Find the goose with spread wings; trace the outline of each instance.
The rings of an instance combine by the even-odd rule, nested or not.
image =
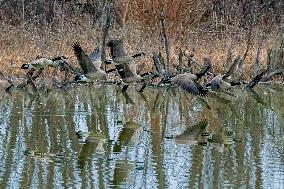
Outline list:
[[[129,85],[136,82],[144,82],[144,81],[143,77],[137,74],[137,70],[135,61],[134,60],[135,57],[127,55],[124,49],[124,45],[122,40],[118,39],[119,40],[110,40],[106,45],[110,48],[110,52],[112,60],[111,62],[115,65],[116,69],[125,85],[124,84],[123,90],[126,90]]]
[[[201,86],[198,82],[199,79],[207,73],[211,66],[212,65],[205,65],[202,70],[196,74],[188,73],[180,74],[175,76],[171,79],[171,83],[178,86],[182,89],[186,91],[195,95],[203,96],[207,96],[207,92],[209,92]]]
[[[75,80],[82,80],[83,77],[84,79],[92,81],[99,80],[103,79],[106,75],[106,72],[100,69],[102,62],[101,63],[100,53],[101,53],[99,49],[94,49],[96,50],[92,52],[90,56],[87,55],[78,42],[77,42],[73,44],[73,47],[74,53],[78,60],[81,68],[82,68],[84,75],[80,76],[76,76]]]

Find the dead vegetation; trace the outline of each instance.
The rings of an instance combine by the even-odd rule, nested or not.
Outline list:
[[[161,52],[166,59],[167,69],[174,71],[178,65],[183,65],[179,61],[179,51],[187,49],[192,53],[196,62],[202,65],[205,56],[209,58],[213,65],[215,73],[226,70],[239,57],[239,75],[249,78],[265,68],[272,71],[282,68],[283,62],[283,26],[282,31],[284,3],[280,0],[263,1],[259,0],[250,1],[220,0],[207,1],[190,0],[186,1],[180,0],[167,1],[155,0],[146,1],[142,0],[131,1],[127,0],[110,1],[96,0],[47,1],[39,0],[35,1],[27,0],[22,1],[10,0],[2,0],[0,4],[1,33],[0,42],[0,54],[1,70],[4,75],[19,77],[25,73],[19,67],[24,63],[34,59],[38,56],[53,57],[63,55],[67,56],[73,65],[78,65],[72,50],[72,45],[75,41],[79,41],[89,53],[95,46],[104,46],[106,40],[114,38],[123,38],[126,43],[127,51],[132,54],[139,52],[145,52],[147,57],[139,62],[140,69],[152,70],[152,51]],[[183,58],[183,64],[187,65],[187,59]]]

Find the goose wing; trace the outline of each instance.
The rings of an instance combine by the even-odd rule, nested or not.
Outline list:
[[[118,71],[118,72],[122,79],[135,76],[136,74],[136,73],[132,71],[135,71],[136,68],[132,68],[137,65],[133,64],[135,65],[124,63],[120,63],[122,64],[118,64],[117,63],[116,68]]]
[[[210,81],[206,84],[206,86],[210,86],[211,88],[211,90],[216,91],[220,89],[220,88],[222,77],[221,75],[218,75],[216,76]]]
[[[89,56],[87,55],[81,47],[79,43],[75,42],[77,43],[74,43],[73,47],[74,53],[76,56],[82,69],[85,75],[86,74],[92,72],[96,72],[97,70]]]
[[[99,47],[96,48],[91,52],[89,56],[92,61],[100,60],[101,58],[101,49],[100,51]]]
[[[136,75],[137,73],[137,68],[136,63],[132,60],[133,61],[129,62],[128,66],[130,71],[133,75]]]
[[[174,85],[175,84],[178,85],[180,88],[186,91],[195,95],[202,95],[199,90],[195,82],[194,82],[189,78],[184,75],[185,74],[182,74],[175,76],[172,81]]]
[[[91,52],[89,56],[91,60],[98,71],[100,68],[102,63],[101,60],[101,53],[102,53],[99,47],[96,48]]]

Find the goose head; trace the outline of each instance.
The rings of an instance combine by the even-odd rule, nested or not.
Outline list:
[[[30,63],[26,63],[22,65],[21,68],[22,69],[31,69],[35,67]]]

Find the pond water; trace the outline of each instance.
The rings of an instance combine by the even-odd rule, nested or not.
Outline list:
[[[0,94],[0,188],[284,188],[284,100],[282,87],[257,86],[254,92],[239,88],[227,93],[212,93],[206,98],[194,96],[175,89],[149,87],[141,94],[136,91],[135,87],[130,87],[128,93],[123,94],[116,86],[86,86],[80,85],[71,87],[65,90],[54,90],[46,94],[34,95],[21,91],[14,91],[12,95],[6,94],[2,88]]]

